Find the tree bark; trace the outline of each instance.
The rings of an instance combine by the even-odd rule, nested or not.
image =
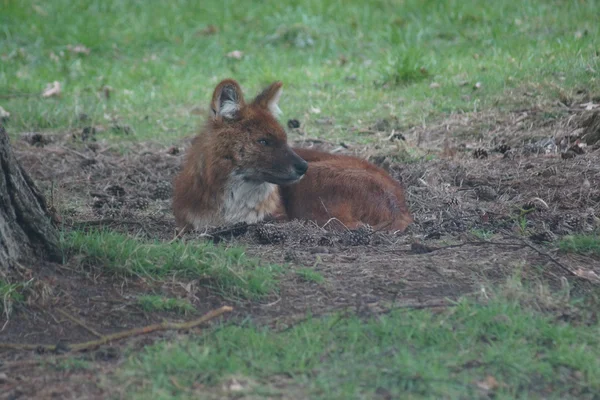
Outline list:
[[[45,200],[30,177],[19,165],[12,151],[8,135],[2,125],[0,125],[0,269],[6,269],[16,261],[26,262],[41,258],[50,261],[60,261],[61,256],[58,231],[53,224],[47,209]]]

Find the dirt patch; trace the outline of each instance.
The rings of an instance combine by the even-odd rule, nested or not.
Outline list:
[[[517,272],[530,281],[542,280],[559,287],[568,272],[582,266],[600,273],[600,260],[589,257],[558,254],[549,243],[564,234],[592,232],[600,227],[600,152],[593,138],[598,115],[562,109],[552,114],[531,110],[506,115],[476,114],[454,116],[436,126],[405,128],[399,136],[390,123],[377,130],[375,146],[357,147],[304,138],[296,140],[299,145],[364,156],[388,169],[406,188],[407,200],[416,221],[404,235],[364,230],[333,232],[308,222],[266,223],[251,226],[221,227],[211,231],[190,233],[180,240],[215,240],[245,245],[249,254],[268,262],[290,265],[277,294],[258,302],[236,302],[235,311],[226,318],[234,321],[249,317],[280,329],[304,317],[308,310],[317,315],[347,308],[362,314],[376,313],[398,306],[433,307],[462,295],[480,293],[482,287],[500,281]],[[170,147],[144,143],[119,153],[97,135],[94,143],[72,135],[17,140],[13,145],[21,163],[47,195],[49,206],[65,230],[103,227],[150,239],[171,240],[176,236],[170,201],[171,183],[180,167],[189,139]],[[230,302],[200,285],[111,277],[96,268],[82,269],[75,258],[63,265],[25,266],[11,273],[25,280],[33,278],[41,283],[27,307],[19,307],[2,330],[2,342],[55,344],[93,340],[95,331],[105,334],[160,321],[191,319],[174,313],[148,313],[138,307],[134,300],[140,294],[156,293],[190,299],[198,315]],[[121,358],[120,342],[80,356],[92,364],[92,369],[60,368],[38,363],[50,357],[35,352],[3,351],[0,372],[6,373],[2,398],[104,398],[107,385],[100,385],[99,374],[107,374]],[[423,158],[399,163],[399,154],[408,148],[427,149]],[[302,267],[310,267],[325,278],[323,283],[314,282],[295,272]],[[175,333],[163,333],[127,342],[133,348]],[[587,282],[568,276],[576,290],[587,290]],[[574,156],[563,156],[573,150]]]

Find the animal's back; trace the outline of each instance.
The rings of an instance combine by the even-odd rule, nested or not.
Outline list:
[[[413,221],[406,205],[402,186],[382,169],[364,160],[354,157],[342,155],[335,155],[309,149],[295,148],[295,152],[309,162],[309,168],[303,179],[294,185],[281,187],[282,199],[289,219],[311,219],[322,225],[332,218],[336,218],[348,228],[355,228],[363,224],[368,224],[377,228],[402,231]]]

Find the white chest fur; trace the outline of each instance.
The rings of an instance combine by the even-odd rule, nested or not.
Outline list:
[[[230,177],[224,193],[224,202],[221,215],[226,223],[235,223],[240,222],[255,223],[264,219],[267,210],[264,206],[264,202],[269,198],[276,189],[276,185],[264,182],[262,183],[244,180],[242,177],[234,175]]]

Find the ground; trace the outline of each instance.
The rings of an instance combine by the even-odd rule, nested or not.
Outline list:
[[[26,279],[35,278],[37,296],[30,297],[30,307],[11,316],[3,331],[3,342],[53,344],[63,341],[73,343],[95,339],[89,329],[106,334],[170,319],[184,319],[179,311],[145,310],[136,299],[149,293],[187,300],[194,306],[185,314],[199,315],[223,305],[234,305],[234,311],[225,318],[239,322],[250,316],[258,323],[280,328],[306,318],[307,311],[316,316],[349,309],[361,315],[372,315],[398,308],[443,308],[462,297],[502,283],[515,274],[527,282],[539,281],[559,290],[567,277],[573,294],[591,291],[594,283],[573,274],[581,268],[600,274],[599,255],[574,255],[556,251],[556,236],[583,234],[597,229],[600,199],[600,152],[597,144],[585,147],[584,153],[565,160],[554,147],[533,154],[521,143],[536,142],[546,134],[585,135],[596,114],[576,109],[566,117],[550,121],[537,121],[535,112],[523,112],[499,122],[476,149],[486,149],[487,157],[474,158],[474,150],[463,146],[435,148],[436,127],[424,128],[433,139],[426,144],[438,157],[399,163],[382,156],[419,138],[421,130],[403,131],[405,140],[389,141],[389,131],[376,132],[378,149],[340,147],[335,143],[297,139],[299,132],[289,134],[300,145],[315,145],[333,151],[361,154],[372,152],[371,159],[386,166],[405,186],[415,221],[406,234],[357,232],[334,234],[314,225],[298,221],[230,229],[218,228],[208,238],[245,247],[247,255],[269,263],[287,265],[276,292],[252,301],[220,295],[201,280],[190,281],[173,274],[167,281],[139,275],[124,280],[122,275],[108,274],[74,256],[61,265],[24,267],[19,272]],[[173,146],[144,145],[123,154],[71,135],[45,135],[33,141],[28,135],[13,143],[20,162],[49,196],[51,209],[61,209],[60,223],[66,236],[72,229],[107,229],[145,239],[174,240],[175,228],[168,195],[189,140],[180,141]],[[57,393],[75,398],[81,393],[101,398],[111,391],[100,383],[121,359],[121,345],[136,348],[173,333],[151,335],[101,348],[82,358],[94,361],[94,367],[85,369],[49,367],[34,353],[12,352],[3,353],[13,382],[10,393],[41,396]],[[473,113],[441,123],[450,129],[474,127],[490,116]],[[178,239],[189,242],[207,240],[207,232],[195,232]],[[497,137],[503,137],[504,153],[497,151]],[[67,316],[76,317],[83,325],[72,322]],[[32,369],[31,359],[41,363]]]
[[[600,388],[598,293],[600,269],[600,58],[597,1],[560,2],[384,1],[325,1],[240,3],[179,1],[147,4],[121,1],[0,1],[0,121],[6,128],[19,161],[47,197],[49,210],[61,233],[63,263],[29,262],[0,272],[0,399],[41,398],[184,398],[381,398],[596,398]],[[380,165],[405,186],[407,202],[415,220],[405,233],[342,230],[337,234],[305,221],[224,227],[177,236],[171,206],[172,183],[194,134],[200,131],[214,84],[226,77],[238,79],[248,98],[274,79],[284,81],[281,121],[293,145],[356,155]],[[189,322],[225,305],[234,309],[198,327],[141,334],[76,351],[78,344],[162,322]]]

